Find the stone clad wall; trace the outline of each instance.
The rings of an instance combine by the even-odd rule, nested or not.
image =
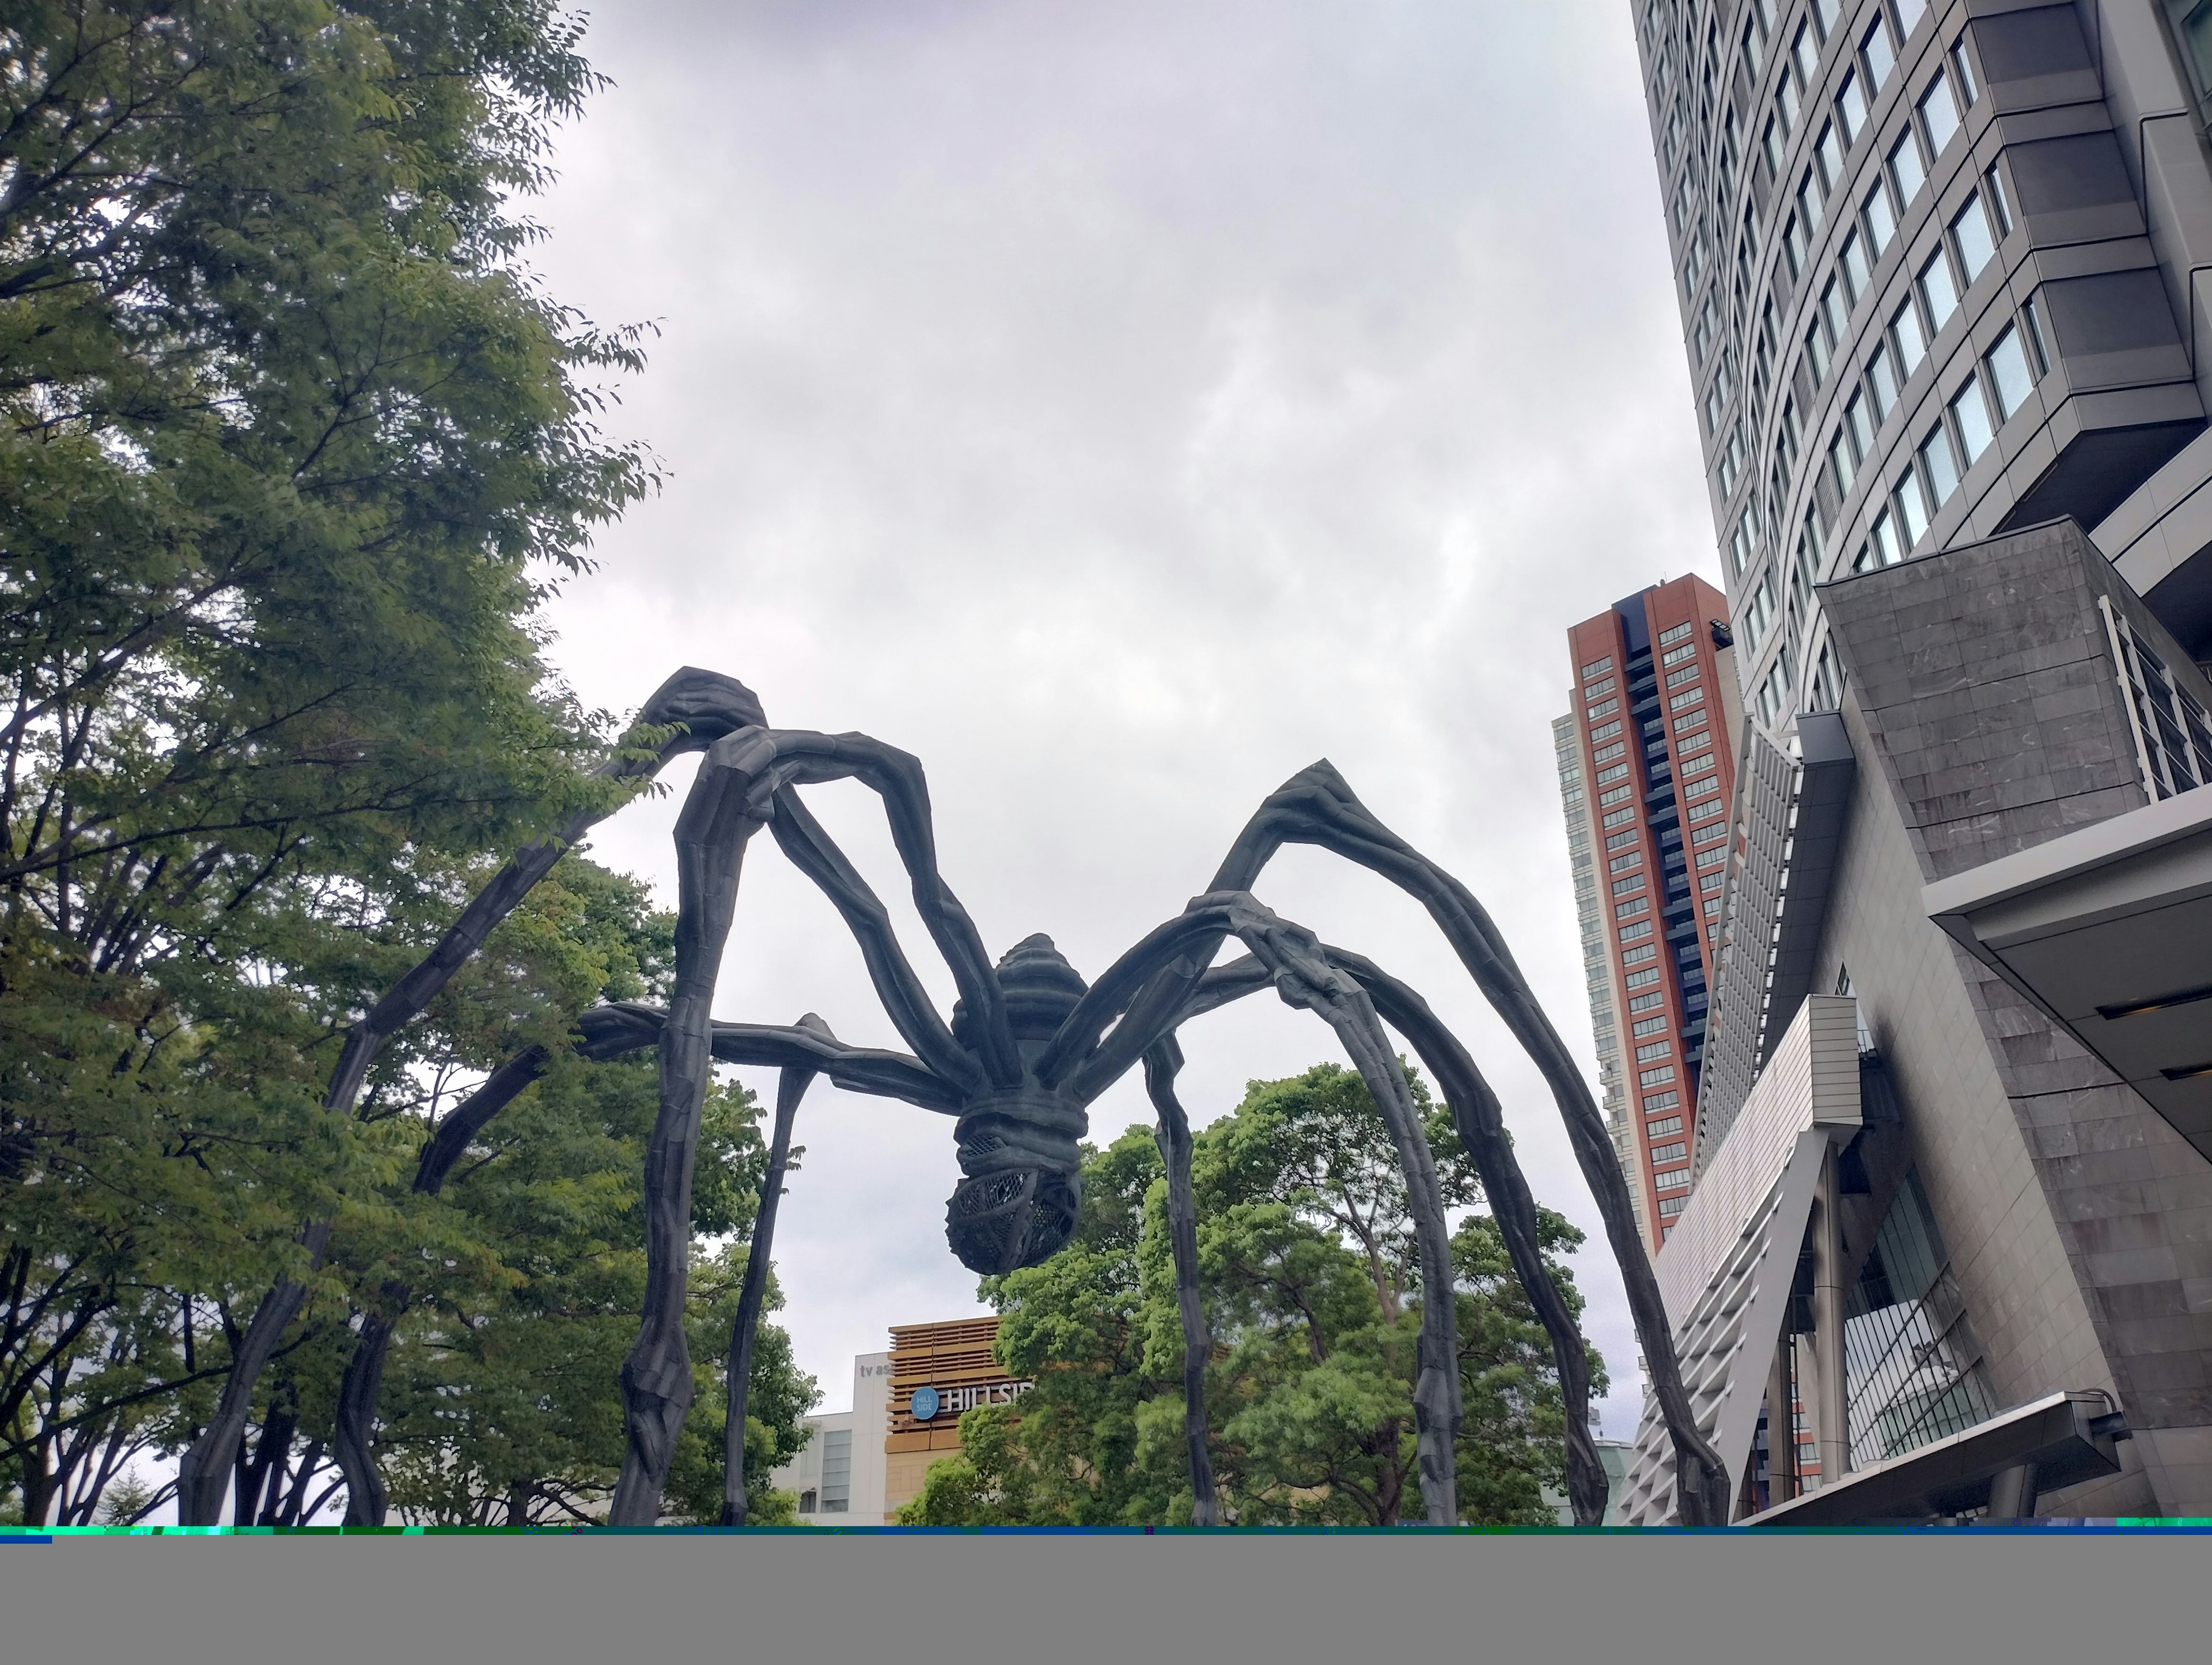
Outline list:
[[[2124,1449],[2153,1481],[2159,1513],[2212,1513],[2212,1166],[2071,1038],[1949,941],[1925,917],[1919,886],[2142,805],[2146,800],[2096,599],[2108,594],[2165,652],[2172,643],[2075,526],[2063,521],[1839,581],[1820,592],[1851,681],[1845,719],[1881,773],[1864,773],[1823,954],[1827,967],[1846,963],[1900,1090],[1917,1156],[2002,1398],[2010,1404],[2058,1389],[2114,1388],[2139,1437]],[[2124,1512],[2125,1474],[2097,1503],[2069,1504],[2085,1512]]]

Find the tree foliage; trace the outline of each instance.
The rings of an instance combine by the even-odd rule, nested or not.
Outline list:
[[[534,1041],[562,1054],[569,1021],[590,1000],[651,996],[666,975],[669,929],[636,886],[571,855],[416,1025],[383,1049],[354,1119],[319,1107],[346,1026],[437,937],[501,856],[615,789],[589,774],[612,732],[547,673],[538,604],[586,562],[591,533],[654,484],[650,456],[599,433],[604,380],[641,363],[635,332],[603,331],[544,295],[524,264],[553,131],[599,83],[578,51],[581,20],[542,0],[21,0],[0,18],[0,1497],[29,1518],[78,1521],[159,1507],[132,1465],[183,1443],[207,1413],[253,1303],[277,1275],[309,1279],[313,1296],[260,1388],[234,1501],[240,1518],[301,1519],[331,1486],[328,1433],[355,1314],[399,1281],[419,1293],[392,1355],[388,1450],[410,1510],[443,1520],[539,1486],[587,1497],[605,1469],[617,1333],[635,1310],[638,1155],[652,1104],[651,1065],[562,1066],[501,1117],[440,1198],[409,1186],[424,1133],[507,1050]],[[750,1098],[720,1090],[702,1171],[702,1325],[714,1322],[728,1256],[704,1242],[743,1235],[759,1164]],[[766,1335],[753,1394],[763,1461],[788,1445],[809,1389]],[[302,1219],[334,1219],[331,1259],[310,1267],[297,1243]]]
[[[1243,1524],[1391,1524],[1419,1510],[1412,1399],[1422,1287],[1404,1187],[1387,1129],[1356,1073],[1324,1064],[1288,1080],[1251,1084],[1237,1109],[1195,1135],[1193,1164],[1203,1299],[1216,1346],[1206,1377],[1212,1458],[1225,1517]],[[1001,1317],[998,1354],[1006,1369],[1038,1384],[1015,1406],[979,1407],[963,1415],[961,1455],[937,1465],[901,1518],[920,1524],[1175,1524],[1188,1521],[1192,1501],[1182,1439],[1182,1340],[1166,1229],[1164,1173],[1150,1132],[1139,1127],[1085,1156],[1084,1217],[1073,1243],[1051,1261],[983,1285]],[[1546,1334],[1513,1273],[1494,1219],[1468,1211],[1452,1238],[1466,1416],[1457,1450],[1461,1518],[1474,1522],[1550,1522],[1541,1490],[1565,1482],[1564,1410]],[[1408,1071],[1449,1205],[1470,1208],[1480,1200],[1474,1168],[1417,1074]],[[1559,1215],[1540,1210],[1540,1232],[1552,1275],[1575,1309],[1582,1304],[1564,1261],[1583,1236]]]

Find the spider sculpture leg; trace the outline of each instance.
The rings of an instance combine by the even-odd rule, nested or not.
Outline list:
[[[1729,1485],[1725,1466],[1700,1431],[1681,1377],[1668,1320],[1611,1139],[1586,1081],[1537,1001],[1492,921],[1468,888],[1395,835],[1358,800],[1338,771],[1324,761],[1298,774],[1269,799],[1243,833],[1216,879],[1217,887],[1246,889],[1277,848],[1287,842],[1315,844],[1371,869],[1422,902],[1489,1001],[1547,1079],[1604,1223],[1624,1283],[1653,1390],[1675,1450],[1679,1516],[1685,1525],[1726,1525],[1729,1518]]]
[[[1421,1489],[1431,1525],[1453,1525],[1457,1521],[1455,1442],[1462,1418],[1455,1285],[1441,1188],[1408,1086],[1368,994],[1356,981],[1331,966],[1314,934],[1275,915],[1244,892],[1200,902],[1224,902],[1233,931],[1272,973],[1278,992],[1287,1004],[1315,1011],[1330,1024],[1356,1066],[1395,1144],[1406,1181],[1421,1265],[1423,1298],[1417,1375],[1413,1397]]]
[[[1204,1382],[1212,1343],[1199,1292],[1195,1212],[1191,1170],[1193,1144],[1188,1118],[1174,1091],[1174,1079],[1183,1063],[1180,1048],[1171,1033],[1145,1054],[1145,1080],[1159,1122],[1157,1138],[1167,1175],[1167,1214],[1183,1344],[1184,1429],[1194,1497],[1192,1524],[1202,1528],[1219,1525],[1220,1515],[1209,1450]]]
[[[1370,868],[1423,902],[1487,1000],[1547,1079],[1617,1260],[1657,1403],[1675,1450],[1680,1519],[1686,1525],[1727,1523],[1729,1485],[1724,1466],[1700,1431],[1682,1381],[1665,1308],[1635,1220],[1630,1195],[1601,1113],[1571,1054],[1553,1029],[1489,917],[1466,887],[1394,834],[1360,803],[1334,767],[1323,761],[1300,773],[1266,801],[1239,836],[1212,883],[1215,891],[1245,890],[1283,842],[1310,842]],[[1101,978],[1048,1048],[1040,1072],[1049,1079],[1071,1071],[1079,1095],[1102,1087],[1132,1066],[1152,1040],[1173,1026],[1226,933],[1187,917],[1157,929]],[[1102,1042],[1098,1032],[1119,1013],[1121,1020]],[[1171,941],[1178,951],[1164,957],[1158,951]]]
[[[411,1302],[413,1290],[394,1279],[383,1285],[381,1305],[363,1310],[337,1395],[333,1448],[348,1493],[345,1525],[383,1525],[387,1510],[387,1494],[371,1455],[371,1437],[386,1356],[394,1328]],[[436,1195],[475,1139],[503,1109],[544,1073],[550,1060],[544,1048],[532,1045],[504,1061],[477,1089],[445,1117],[423,1147],[412,1189],[419,1194]],[[650,1008],[627,1005],[590,1008],[577,1019],[576,1052],[600,1062],[658,1043],[663,1014]]]
[[[1586,1426],[1589,1376],[1587,1347],[1571,1310],[1544,1267],[1534,1200],[1506,1134],[1498,1103],[1462,1045],[1431,1011],[1419,995],[1361,956],[1324,944],[1321,951],[1332,965],[1352,976],[1368,992],[1383,1021],[1405,1036],[1442,1091],[1462,1141],[1474,1162],[1515,1270],[1550,1339],[1569,1416],[1566,1435],[1569,1494],[1579,1524],[1595,1525],[1601,1520],[1607,1485]],[[1269,973],[1256,957],[1249,957],[1206,971],[1185,1013],[1187,1019],[1267,986]]]
[[[521,851],[488,884],[428,954],[350,1029],[324,1102],[331,1114],[349,1115],[369,1068],[384,1042],[419,1013],[570,847],[609,812],[612,808],[579,811],[554,838]],[[308,1292],[304,1283],[282,1277],[263,1296],[234,1357],[215,1414],[179,1461],[179,1520],[185,1524],[215,1524],[240,1447],[257,1381]],[[732,678],[687,667],[670,678],[646,704],[631,734],[675,730],[650,750],[628,746],[600,765],[596,774],[611,782],[653,774],[681,752],[702,749],[736,729],[765,721],[757,697]],[[312,1262],[319,1263],[326,1249],[331,1221],[311,1221],[301,1235]]]
[[[774,773],[775,753],[760,728],[748,728],[715,743],[704,759],[675,829],[679,890],[673,988],[659,1046],[660,1106],[647,1144],[644,1175],[647,1279],[637,1336],[619,1372],[628,1444],[609,1515],[613,1525],[651,1525],[656,1521],[668,1465],[695,1390],[683,1321],[690,1238],[691,1182],[702,1111],[712,1071],[712,999],[732,920],[744,851],[765,817],[761,800]]]
[[[817,1072],[810,1068],[787,1066],[780,1072],[772,1138],[755,1219],[750,1233],[738,1307],[733,1321],[726,1366],[725,1494],[720,1524],[739,1527],[746,1523],[747,1506],[744,1467],[744,1432],[753,1341],[766,1288],[775,1225],[796,1112]],[[830,1031],[823,1019],[810,1012],[799,1020],[799,1026],[830,1036]]]

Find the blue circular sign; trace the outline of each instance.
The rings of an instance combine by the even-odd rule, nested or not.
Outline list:
[[[915,1389],[911,1397],[911,1413],[916,1420],[927,1421],[933,1419],[939,1413],[940,1407],[939,1395],[933,1387],[925,1385]]]

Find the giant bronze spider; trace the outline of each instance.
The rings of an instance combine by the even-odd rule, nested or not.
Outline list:
[[[730,1358],[733,1398],[741,1394],[793,1115],[812,1076],[952,1116],[962,1178],[947,1205],[947,1240],[963,1265],[992,1274],[1041,1262],[1066,1244],[1079,1219],[1079,1150],[1091,1101],[1141,1062],[1168,1171],[1170,1238],[1185,1340],[1186,1429],[1197,1525],[1218,1523],[1201,1386],[1210,1342],[1198,1295],[1189,1124],[1175,1092],[1180,1024],[1265,987],[1331,1024],[1382,1112],[1408,1183],[1425,1289],[1451,1287],[1445,1218],[1431,1155],[1384,1024],[1398,1030],[1437,1083],[1494,1209],[1516,1272],[1548,1334],[1567,1405],[1568,1493],[1578,1523],[1600,1520],[1607,1484],[1588,1432],[1588,1356],[1573,1316],[1541,1265],[1534,1201],[1504,1130],[1498,1102],[1467,1051],[1415,992],[1360,955],[1327,945],[1257,902],[1250,889],[1281,844],[1312,843],[1371,869],[1422,902],[1481,991],[1550,1084],[1620,1266],[1651,1383],[1675,1447],[1685,1523],[1725,1523],[1726,1472],[1696,1425],[1623,1176],[1595,1100],[1484,910],[1468,890],[1379,823],[1326,761],[1302,771],[1262,803],[1206,887],[1180,915],[1153,929],[1089,986],[1044,936],[1030,936],[993,963],[972,921],[938,872],[927,783],[917,759],[868,736],[773,729],[753,694],[730,677],[686,668],[656,691],[607,776],[650,775],[685,750],[706,753],[675,827],[679,884],[674,986],[667,1010],[613,1004],[581,1013],[574,1044],[588,1058],[658,1047],[661,1104],[646,1157],[648,1283],[639,1334],[620,1372],[628,1446],[610,1515],[613,1524],[652,1524],[694,1382],[682,1319],[698,1118],[714,1060],[781,1069],[771,1163]],[[812,1015],[791,1026],[716,1023],[709,1013],[748,842],[762,827],[837,908],[856,938],[878,995],[910,1054],[844,1046]],[[348,1112],[378,1047],[427,1003],[597,816],[585,815],[502,868],[426,958],[351,1029],[325,1104]],[[848,778],[881,797],[919,914],[959,989],[949,1023],[933,1006],[895,936],[885,908],[802,802],[800,787]],[[1454,1437],[1462,1417],[1454,1302],[1423,1301],[1414,1401],[1419,1482],[1430,1523],[1455,1523]],[[289,1279],[271,1288],[250,1326],[215,1420],[186,1457],[179,1494],[185,1520],[211,1518],[240,1442],[252,1382],[306,1292]],[[348,1483],[349,1521],[380,1521],[385,1501],[368,1446],[392,1319],[407,1291],[387,1289],[387,1311],[365,1314],[341,1390],[337,1450]],[[512,1057],[442,1123],[423,1152],[416,1188],[435,1191],[477,1131],[546,1066],[542,1050]],[[741,1399],[731,1409],[725,1522],[744,1520]],[[1249,951],[1226,964],[1212,963],[1231,935]],[[328,1221],[307,1231],[309,1252],[323,1252]]]

